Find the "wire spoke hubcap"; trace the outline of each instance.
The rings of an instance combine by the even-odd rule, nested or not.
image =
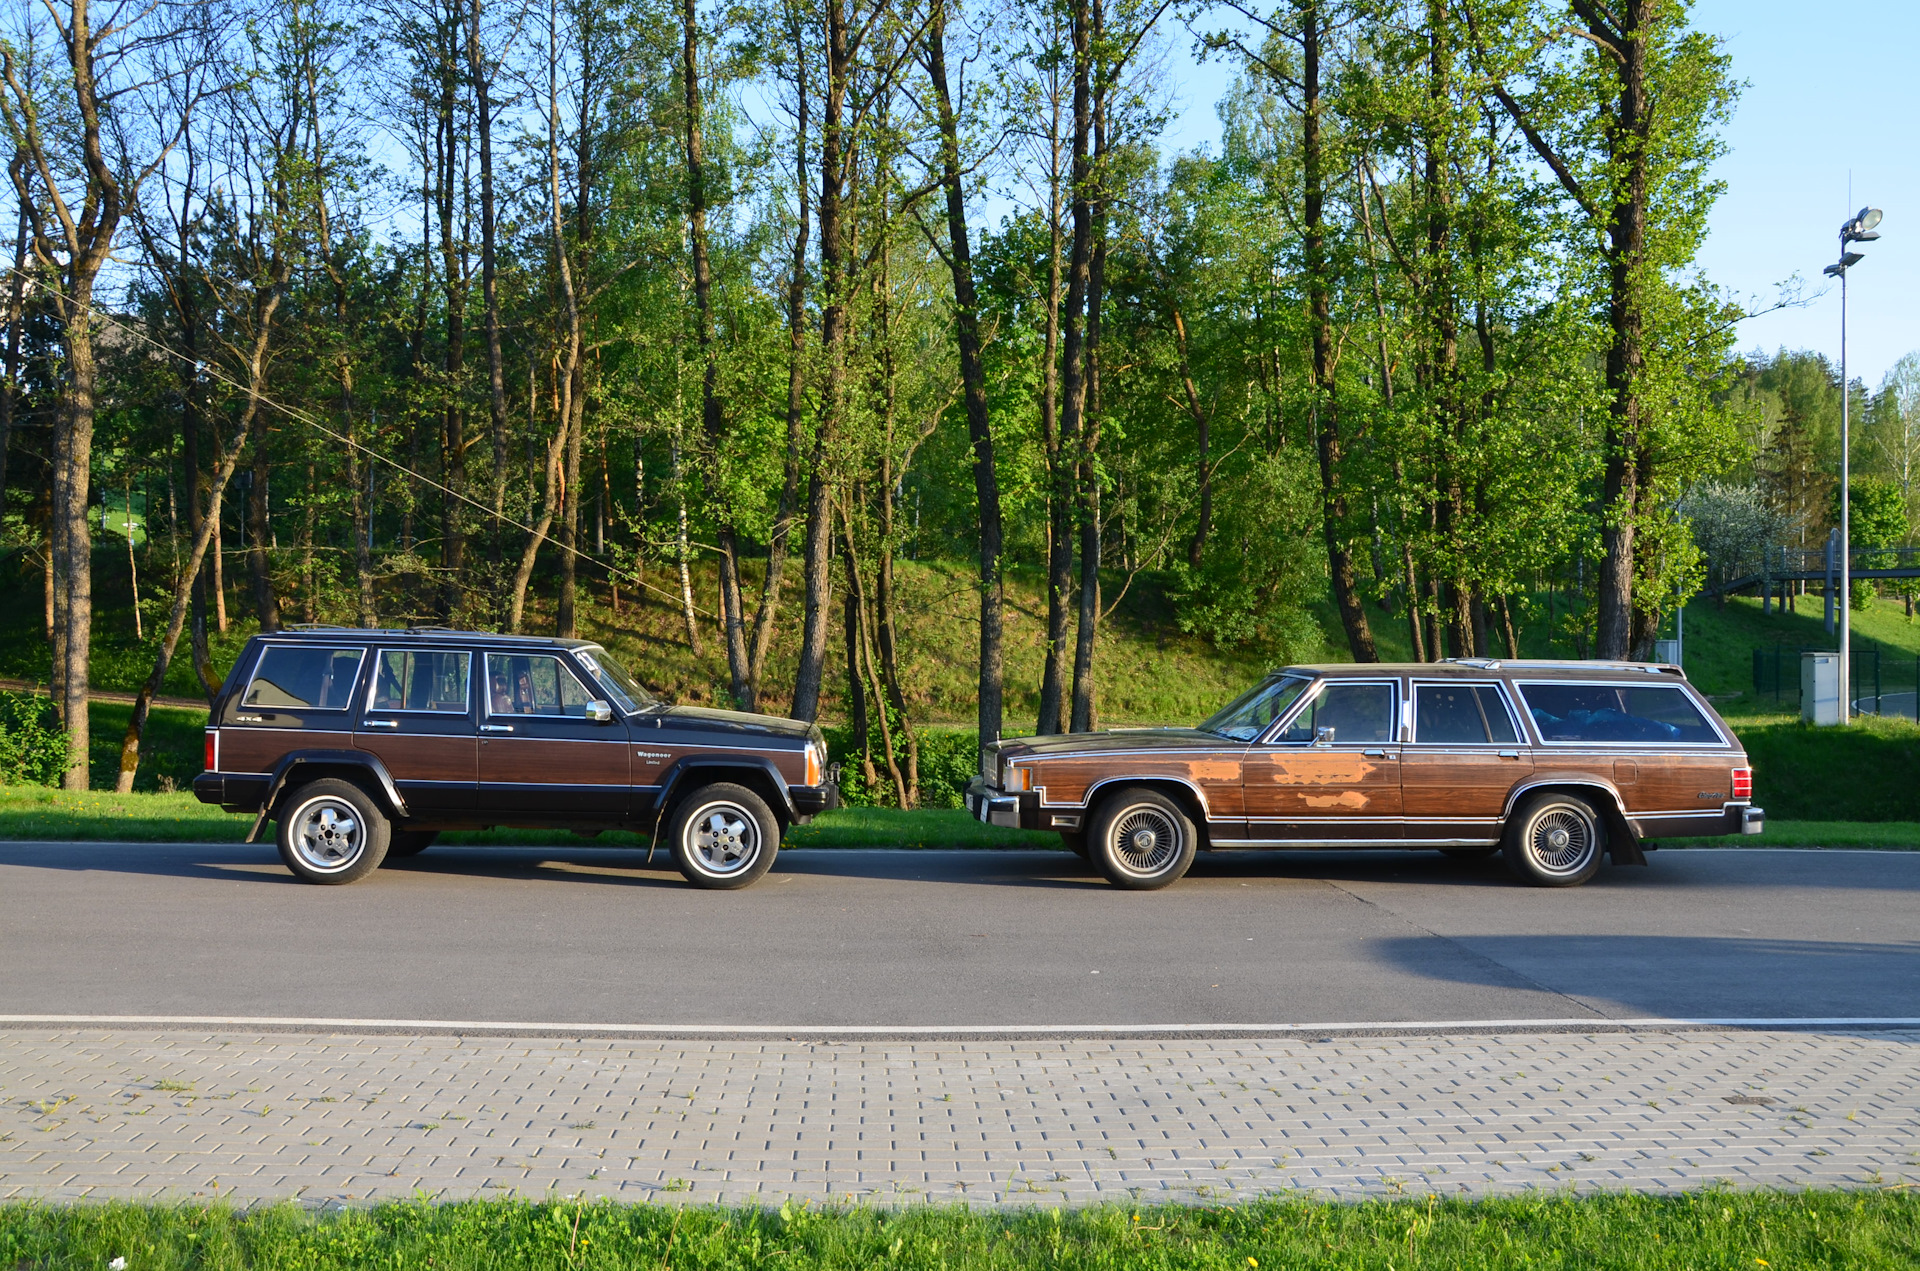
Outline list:
[[[690,821],[688,830],[693,855],[702,869],[716,875],[732,874],[750,866],[759,855],[761,843],[760,829],[754,817],[743,808],[731,803],[719,803],[702,808]]]
[[[300,856],[306,864],[317,871],[332,872],[346,868],[359,858],[365,848],[366,832],[357,810],[341,799],[324,798],[309,803],[298,812],[293,840]]]
[[[1173,863],[1180,851],[1180,832],[1173,819],[1160,809],[1148,805],[1126,810],[1117,820],[1113,829],[1115,858],[1127,872],[1139,875],[1150,875],[1160,872]]]
[[[1576,873],[1588,860],[1596,841],[1595,827],[1587,819],[1568,809],[1556,807],[1547,811],[1535,820],[1528,833],[1528,852],[1540,868],[1554,874]]]

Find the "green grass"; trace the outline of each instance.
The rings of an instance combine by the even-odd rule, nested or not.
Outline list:
[[[0,786],[0,840],[196,842],[240,842],[253,821],[198,802],[190,792],[117,794],[97,792],[75,793],[32,786]],[[793,828],[785,842],[791,847],[1005,848],[1060,846],[1057,834],[1008,830],[982,825],[963,811],[847,808],[821,814],[810,824]],[[446,834],[443,841],[459,845],[518,846],[583,846],[583,839],[565,830],[500,829]],[[624,832],[606,832],[592,841],[602,846],[646,847],[646,837]]]
[[[0,840],[196,842],[240,842],[252,820],[199,803],[190,793],[75,793],[30,786],[0,787]],[[796,848],[874,848],[1059,849],[1060,838],[1054,833],[1008,830],[982,825],[963,811],[845,808],[819,815],[811,824],[792,828],[785,845]],[[1920,821],[1861,822],[1770,820],[1763,836],[1662,840],[1664,846],[1879,848],[1889,850],[1920,850]],[[442,841],[457,845],[514,846],[583,846],[583,839],[565,830],[498,829],[447,834]],[[608,831],[592,841],[601,846],[646,847],[644,836]]]
[[[997,1212],[956,1207],[731,1209],[560,1201],[409,1202],[317,1214],[286,1205],[240,1213],[220,1205],[0,1205],[0,1267],[97,1269],[122,1256],[130,1271],[199,1268],[329,1271],[352,1268],[568,1268],[780,1269],[959,1268],[1204,1268],[1214,1271],[1374,1268],[1383,1271],[1472,1268],[1683,1269],[1845,1268],[1860,1271],[1913,1267],[1920,1259],[1920,1197],[1885,1190],[1794,1194],[1707,1192],[1658,1197],[1623,1194],[1468,1201],[1424,1199],[1357,1203],[1274,1201],[1227,1207],[1108,1207]]]

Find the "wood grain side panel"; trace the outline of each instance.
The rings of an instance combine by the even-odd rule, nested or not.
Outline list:
[[[1731,756],[1723,752],[1710,755],[1666,755],[1655,765],[1642,760],[1637,766],[1636,780],[1632,786],[1621,788],[1630,812],[1697,810],[1703,813],[1718,812],[1731,797],[1731,771],[1734,764]]]
[[[356,736],[356,747],[378,757],[396,781],[475,782],[477,775],[477,744],[473,735],[381,735],[364,733]]]
[[[1383,747],[1385,756],[1367,756],[1358,750],[1291,748],[1264,748],[1248,752],[1244,766],[1243,797],[1246,817],[1335,821],[1344,817],[1400,817],[1403,809],[1399,747]],[[1250,825],[1249,834],[1258,838],[1257,827]]]
[[[1533,763],[1524,750],[1515,758],[1504,758],[1490,750],[1425,751],[1411,745],[1403,748],[1401,769],[1404,812],[1408,818],[1496,818],[1502,816],[1510,793],[1534,772]]]
[[[295,750],[337,749],[353,749],[353,736],[346,731],[306,731],[294,729],[260,728],[227,725],[220,729],[219,740],[221,769],[230,772],[271,772],[282,758]]]
[[[680,760],[693,757],[740,760],[743,766],[759,767],[763,760],[772,764],[781,781],[790,786],[806,785],[806,764],[804,752],[773,750],[760,751],[722,750],[694,743],[663,742],[637,731],[631,745],[631,780],[637,786],[654,786],[662,783],[668,770]]]
[[[556,798],[563,797],[568,786],[626,786],[630,778],[629,748],[624,737],[605,741],[577,741],[537,738],[491,737],[482,739],[479,751],[480,781],[496,783],[552,785]]]
[[[1184,753],[1157,755],[1091,756],[1033,761],[1033,788],[1044,788],[1045,805],[1084,806],[1089,791],[1100,782],[1116,778],[1170,778],[1198,788],[1204,798],[1210,821],[1232,821],[1242,817],[1242,752],[1237,748],[1216,754]]]

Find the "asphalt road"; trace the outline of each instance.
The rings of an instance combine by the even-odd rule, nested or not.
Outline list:
[[[1707,850],[1657,852],[1648,868],[1609,868],[1585,888],[1546,891],[1514,885],[1498,862],[1455,863],[1433,854],[1254,854],[1201,858],[1187,879],[1162,893],[1122,893],[1061,852],[786,851],[766,878],[744,893],[697,892],[667,867],[628,850],[436,848],[347,888],[297,884],[269,846],[0,843],[0,1015],[273,1016],[730,1027],[1220,1025],[1542,1019],[1920,1017],[1920,854]]]

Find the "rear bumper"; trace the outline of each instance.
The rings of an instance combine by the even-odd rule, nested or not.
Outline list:
[[[1763,808],[1747,806],[1728,809],[1728,819],[1734,823],[1736,828],[1730,831],[1745,835],[1757,835],[1763,833],[1765,822],[1765,813]]]
[[[202,772],[193,779],[192,790],[197,800],[204,803],[218,805],[231,811],[256,813],[267,793],[271,780],[269,774]]]

